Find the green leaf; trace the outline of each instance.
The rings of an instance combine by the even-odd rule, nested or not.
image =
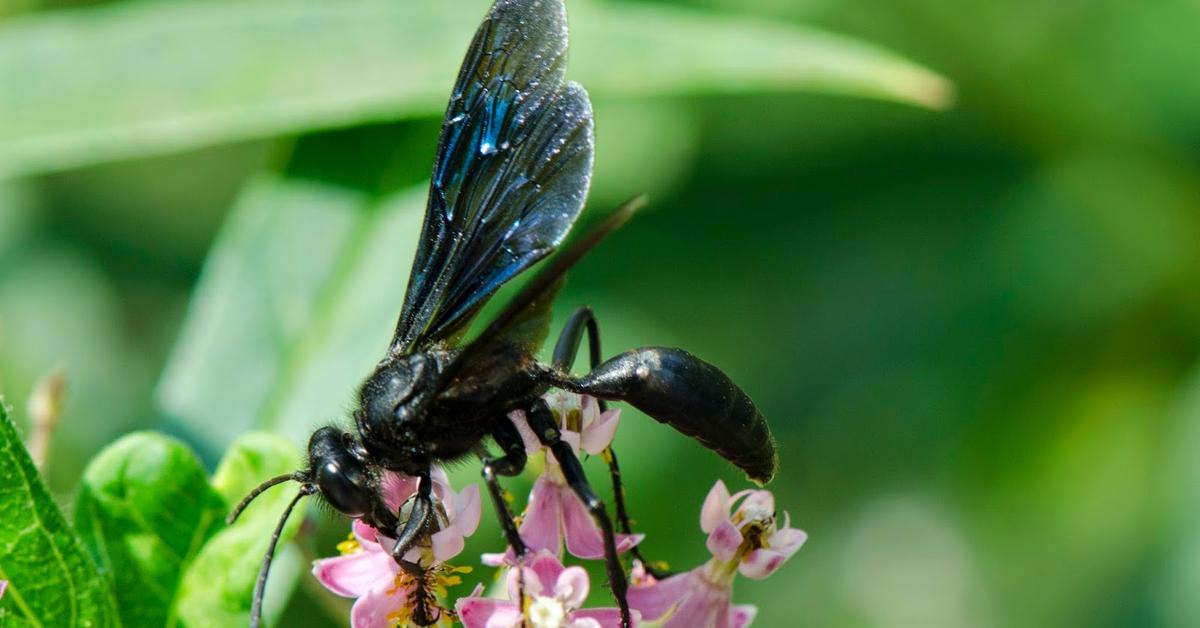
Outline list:
[[[250,186],[234,209],[209,258],[179,342],[160,383],[158,400],[175,427],[210,450],[219,450],[236,435],[257,428],[272,429],[303,443],[316,424],[343,417],[358,382],[383,354],[395,323],[423,214],[427,183],[377,201],[357,188],[268,174]]]
[[[75,507],[76,528],[97,563],[110,578],[122,623],[132,626],[165,626],[184,570],[221,524],[228,507],[209,484],[207,474],[193,453],[180,442],[159,434],[137,433],[125,437],[105,449],[87,466]]]
[[[8,580],[9,584],[0,603],[0,626],[81,626],[104,627],[120,625],[115,604],[105,580],[58,508],[39,476],[4,405],[0,399],[0,579]]]
[[[59,170],[112,160],[166,153],[219,143],[365,122],[431,115],[441,111],[466,44],[488,4],[482,0],[447,2],[440,0],[348,0],[337,2],[266,0],[254,2],[107,3],[93,8],[19,16],[0,24],[0,177]],[[895,55],[859,41],[814,30],[673,7],[574,4],[572,74],[597,97],[637,97],[685,92],[741,92],[755,90],[808,90],[888,99],[924,106],[943,106],[951,91],[945,79]]]
[[[247,624],[255,579],[277,521],[287,503],[295,494],[295,487],[286,485],[271,489],[258,497],[242,514],[236,523],[217,532],[203,548],[184,574],[175,610],[175,621],[184,626],[231,626]],[[292,445],[276,436],[260,433],[252,433],[241,438],[229,449],[212,480],[213,487],[226,504],[226,511],[241,500],[251,489],[267,478],[296,470],[299,465],[298,453]],[[300,572],[300,561],[283,546],[298,528],[303,517],[302,504],[292,515],[280,539],[283,556],[277,556],[269,581],[267,609],[281,610]]]

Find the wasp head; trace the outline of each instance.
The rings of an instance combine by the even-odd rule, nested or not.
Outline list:
[[[376,527],[385,526],[394,526],[394,516],[389,514],[382,500],[378,467],[370,463],[366,450],[352,434],[335,427],[329,426],[318,429],[309,440],[309,463],[306,476],[329,504],[344,515],[353,518],[361,518]]]

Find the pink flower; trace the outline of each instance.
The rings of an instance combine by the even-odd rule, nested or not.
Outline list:
[[[313,574],[329,590],[341,596],[357,598],[351,610],[351,623],[354,628],[381,628],[406,622],[411,612],[411,603],[417,594],[428,596],[460,581],[456,574],[464,570],[443,564],[463,550],[464,538],[474,532],[480,517],[479,487],[473,484],[456,493],[452,490],[443,470],[435,468],[432,478],[437,501],[439,531],[431,535],[428,544],[412,548],[404,557],[412,562],[421,561],[429,572],[424,591],[416,592],[417,582],[400,568],[390,554],[396,541],[359,520],[353,521],[351,538],[338,546],[343,555],[314,561]],[[402,506],[417,489],[419,479],[389,473],[384,479],[385,501],[399,512]]]
[[[703,566],[658,581],[646,574],[641,565],[636,563],[628,598],[629,604],[647,618],[656,620],[665,617],[664,628],[699,626],[742,628],[751,624],[756,612],[754,606],[734,606],[731,601],[733,580],[738,572],[751,579],[765,579],[801,547],[808,537],[804,532],[790,527],[790,521],[785,512],[783,527],[777,527],[773,494],[765,490],[746,490],[731,496],[723,483],[718,481],[707,496],[701,511],[701,529],[708,533],[707,546],[714,557]],[[730,508],[740,500],[741,504],[730,514]]]
[[[544,471],[535,482],[519,531],[522,539],[532,552],[546,550],[561,557],[565,538],[566,549],[574,556],[586,559],[600,559],[604,556],[603,535],[586,508],[565,480],[560,467],[551,452],[547,451]],[[545,398],[562,428],[562,438],[570,444],[577,455],[581,450],[593,455],[601,454],[611,443],[619,423],[619,408],[601,413],[595,398],[562,391],[546,394]],[[522,435],[528,453],[532,456],[544,449],[527,423],[524,412],[515,410],[509,416]],[[515,564],[511,549],[505,554],[484,554],[483,561],[486,565]],[[644,536],[618,534],[617,551],[624,552],[635,546]]]
[[[2,598],[8,584],[8,580],[0,580],[0,598]]]
[[[565,568],[553,554],[544,550],[526,562],[522,567],[509,569],[507,580],[508,600],[480,597],[481,586],[471,596],[458,599],[455,606],[459,619],[466,628],[517,628],[526,622],[536,628],[597,628],[620,626],[620,611],[615,608],[581,610],[590,588],[587,572],[583,568],[575,566]],[[634,612],[634,623],[638,622],[638,614]]]
[[[701,512],[701,529],[709,534],[707,546],[717,560],[736,562],[738,571],[744,576],[756,580],[768,577],[806,542],[808,536],[804,531],[790,527],[790,516],[785,512],[782,528],[776,526],[774,495],[768,490],[743,490],[731,496],[723,483],[718,480],[706,498]],[[731,515],[730,508],[741,498],[741,505]]]

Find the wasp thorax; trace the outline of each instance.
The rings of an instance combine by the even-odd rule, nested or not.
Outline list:
[[[424,413],[430,393],[434,390],[436,381],[436,368],[433,360],[420,353],[387,360],[379,365],[374,373],[369,377],[360,390],[360,411],[368,423],[376,425],[388,424],[400,426],[419,418]]]

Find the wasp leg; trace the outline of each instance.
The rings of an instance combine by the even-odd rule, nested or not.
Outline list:
[[[427,592],[427,571],[418,561],[409,561],[405,557],[409,550],[418,544],[422,538],[428,534],[433,515],[432,490],[431,478],[426,474],[421,476],[418,491],[414,497],[411,510],[407,519],[396,531],[397,540],[392,550],[392,556],[399,566],[415,580],[416,596],[412,619],[415,624],[423,626],[433,625],[438,619],[430,615],[430,602]]]
[[[623,628],[628,628],[632,625],[626,596],[627,583],[622,565],[617,554],[614,529],[603,502],[589,485],[580,462],[569,444],[561,438],[561,432],[545,400],[537,399],[528,412],[529,424],[542,443],[552,451],[561,468],[564,477],[597,523],[603,533],[606,570],[610,586],[620,609]]]
[[[582,305],[572,313],[559,336],[553,353],[552,364],[555,370],[569,373],[579,350],[585,331],[588,337],[590,369],[594,370],[599,366],[602,355],[598,323],[591,308]],[[623,534],[634,534],[628,513],[618,460],[614,448],[610,445],[603,453],[603,458],[608,466],[612,483],[617,522]],[[638,545],[631,548],[631,554],[640,561],[648,572],[656,578],[661,579],[669,575],[654,568],[652,563],[645,558]],[[601,412],[607,411],[607,402],[602,398],[596,398]]]
[[[432,483],[427,473],[420,478],[418,493],[414,496],[412,507],[408,518],[397,530],[396,541],[391,554],[398,564],[404,566],[408,561],[404,560],[405,554],[419,542],[427,532],[433,515]]]
[[[520,536],[516,524],[505,499],[503,490],[499,483],[499,476],[511,477],[518,475],[525,467],[527,456],[522,438],[513,423],[506,418],[499,422],[499,426],[492,434],[493,438],[505,453],[500,458],[484,458],[483,463],[482,475],[486,483],[504,533],[516,557],[523,557],[527,551],[527,547]]]
[[[574,362],[582,341],[585,330],[589,341],[589,349],[590,365],[592,369],[599,365],[601,353],[598,323],[591,309],[585,305],[576,309],[568,319],[556,343],[552,358],[554,368],[569,372]]]

